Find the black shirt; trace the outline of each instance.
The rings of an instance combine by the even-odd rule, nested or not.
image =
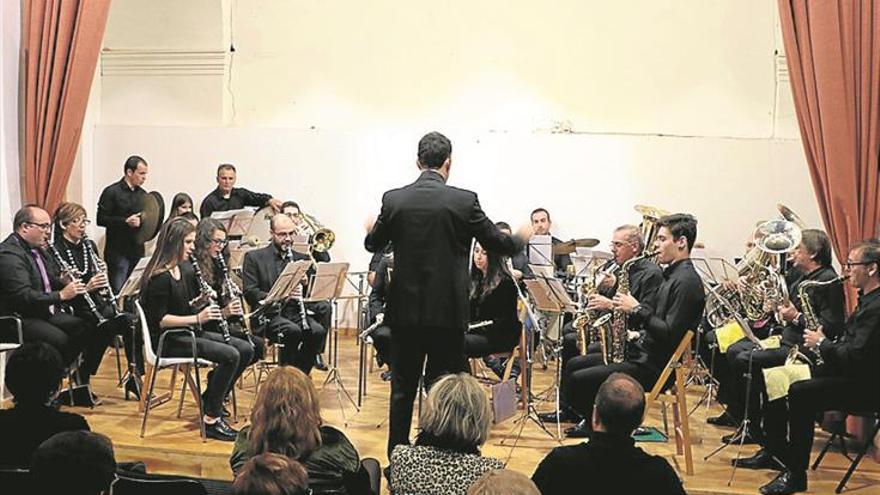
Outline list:
[[[82,430],[90,431],[90,427],[84,417],[78,414],[62,412],[44,405],[32,406],[18,405],[12,409],[0,410],[0,432],[3,436],[3,446],[0,450],[0,466],[26,468],[30,466],[32,454],[40,444],[57,433]]]
[[[542,495],[569,494],[575,493],[584,494],[686,494],[673,468],[661,457],[648,454],[636,446],[632,438],[594,431],[589,442],[576,445],[556,447],[541,461],[532,478]]]
[[[830,340],[841,334],[845,320],[845,298],[842,284],[837,283],[824,286],[807,289],[809,300],[817,319],[823,328],[823,332]],[[812,280],[823,282],[832,280],[837,277],[836,271],[831,267],[821,267],[807,274],[799,274],[793,278],[788,288],[790,299],[795,308],[802,312],[803,308],[798,293],[798,288],[803,281]],[[782,342],[790,346],[798,345],[803,348],[803,332],[805,328],[805,320],[803,316],[785,326],[782,333]]]
[[[134,237],[138,229],[130,227],[125,221],[128,217],[141,211],[141,205],[147,193],[139,185],[131,189],[124,179],[106,187],[100,196],[97,213],[97,224],[106,228],[107,239],[105,253],[112,252],[116,254],[132,258],[144,256],[144,245],[136,241]]]
[[[876,395],[880,387],[880,318],[880,289],[875,289],[868,293],[859,295],[857,307],[846,323],[842,336],[835,342],[829,337],[824,340],[819,349],[824,360],[836,373],[848,377],[861,384],[859,389]]]
[[[376,273],[369,297],[369,315],[371,323],[375,322],[376,315],[385,312],[385,306],[388,294],[388,286],[390,281],[388,277],[388,273],[389,269],[393,270],[393,257],[389,256],[382,256],[374,269]]]
[[[192,315],[197,313],[188,303],[198,294],[192,294],[187,277],[192,275],[186,272],[185,267],[182,263],[180,267],[180,280],[175,280],[170,271],[166,271],[152,277],[149,281],[142,302],[145,315],[153,342],[154,347],[158,345],[158,338],[163,330],[160,324],[165,315],[185,316]]]
[[[260,193],[256,193],[243,188],[233,188],[228,198],[224,197],[222,192],[217,188],[205,197],[201,203],[200,212],[201,218],[209,218],[214,211],[226,211],[240,209],[248,206],[260,208],[267,205],[272,196],[268,194]]]
[[[517,313],[517,305],[518,299],[517,290],[513,279],[505,275],[494,289],[483,297],[472,296],[470,300],[471,314],[471,323],[477,323],[483,321],[492,321],[491,325],[471,330],[473,332],[487,336],[495,348],[510,349],[519,341],[521,326]]]
[[[685,334],[689,330],[696,332],[701,320],[705,304],[705,295],[701,279],[694,268],[692,261],[688,258],[671,263],[663,272],[664,280],[657,291],[653,306],[643,305],[629,317],[636,324],[640,324],[644,330],[643,336],[633,348],[635,355],[629,356],[631,361],[646,363],[660,370],[667,362]]]

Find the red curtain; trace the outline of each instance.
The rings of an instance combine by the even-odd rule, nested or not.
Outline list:
[[[23,112],[24,137],[22,170],[25,185],[24,196],[26,202],[35,203],[52,212],[62,199],[70,176],[79,142],[93,76],[100,50],[110,4],[110,0],[26,0],[24,4],[22,42],[24,61],[22,75],[24,79]]]

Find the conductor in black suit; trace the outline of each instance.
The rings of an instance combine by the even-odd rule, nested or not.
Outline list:
[[[445,185],[451,166],[451,143],[444,135],[432,131],[419,141],[417,166],[421,173],[415,183],[386,192],[383,197],[380,215],[373,225],[369,225],[364,247],[371,252],[381,251],[391,242],[394,246],[395,265],[387,301],[385,320],[392,329],[391,364],[392,370],[388,455],[397,444],[408,444],[414,402],[423,365],[427,357],[425,376],[427,384],[445,373],[461,371],[464,335],[469,321],[469,284],[468,267],[471,242],[474,237],[486,248],[505,255],[513,255],[523,244],[501,232],[482,211],[476,193]]]

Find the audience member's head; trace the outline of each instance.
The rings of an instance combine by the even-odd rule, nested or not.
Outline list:
[[[33,454],[31,470],[35,485],[34,493],[46,494],[53,493],[69,495],[94,495],[107,492],[115,476],[116,466],[112,444],[109,438],[101,434],[85,431],[70,431],[56,434],[41,444]]]
[[[273,453],[264,453],[249,459],[243,466],[233,483],[232,495],[299,495],[307,493],[308,485],[308,473],[302,464],[284,455]]]
[[[600,387],[596,396],[592,420],[593,430],[628,437],[641,424],[645,408],[645,393],[641,385],[631,376],[621,373],[612,373]]]
[[[267,452],[279,453],[295,459],[304,459],[321,444],[320,427],[322,423],[317,393],[310,378],[300,370],[293,367],[283,366],[272,371],[258,392],[251,416],[251,429],[249,435],[252,451],[256,454]]]
[[[499,469],[486,472],[468,489],[467,495],[541,495],[534,482],[526,476],[518,472],[507,469]]]
[[[487,440],[493,417],[487,394],[474,377],[468,374],[461,373],[448,375],[440,379],[430,388],[420,420],[422,430],[417,443],[467,453],[475,453]]]
[[[5,381],[6,386],[13,395],[16,406],[34,406],[47,404],[58,390],[63,376],[63,364],[61,355],[56,349],[43,342],[33,342],[25,344],[13,351],[7,362]]]

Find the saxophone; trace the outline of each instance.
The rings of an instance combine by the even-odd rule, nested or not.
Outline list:
[[[613,309],[610,326],[610,358],[612,363],[620,363],[624,361],[626,352],[627,334],[627,316],[620,308]],[[642,259],[654,256],[657,251],[647,251],[640,255],[632,258],[623,263],[618,280],[618,287],[617,294],[629,294],[630,289],[629,284],[629,268],[636,262]]]
[[[602,331],[601,325],[596,326],[596,320],[599,316],[600,311],[579,309],[577,315],[572,323],[573,328],[577,331],[577,344],[580,351],[580,355],[586,355],[589,343],[599,342],[604,345],[604,339],[600,332]],[[599,265],[592,268],[589,274],[579,288],[579,300],[586,300],[592,295],[598,293],[598,288],[604,279],[615,271],[619,267],[613,260],[606,270],[601,270]]]
[[[807,280],[802,282],[798,285],[797,292],[798,297],[801,303],[801,310],[805,319],[805,329],[812,331],[816,331],[819,327],[820,323],[810,300],[808,290],[840,283],[846,280],[849,276],[839,276],[831,280],[825,281]],[[824,365],[824,361],[817,346],[810,349],[814,355],[816,367]]]

